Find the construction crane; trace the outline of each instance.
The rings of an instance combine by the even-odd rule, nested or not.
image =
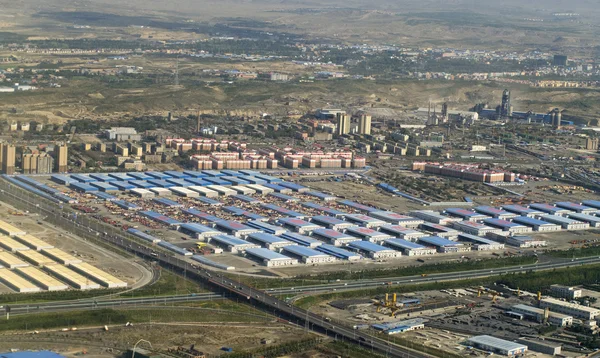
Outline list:
[[[496,291],[492,290],[488,290],[487,293],[492,295],[492,302],[494,305],[497,301],[498,294],[499,296],[500,294]],[[480,288],[478,291],[478,296],[476,297],[481,297],[481,295],[484,291],[484,290]]]
[[[390,311],[390,317],[395,317],[396,312],[400,309],[397,306],[397,297],[396,293],[392,293],[392,298],[391,300],[388,293],[385,294],[385,299],[382,301],[378,301],[373,304],[377,307],[377,311],[378,313],[383,309],[389,309]]]

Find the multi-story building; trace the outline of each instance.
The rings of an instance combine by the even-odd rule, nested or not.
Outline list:
[[[55,154],[55,159],[56,171],[59,172],[67,172],[68,170],[68,148],[66,144],[60,144],[62,145],[57,145],[54,150]]]
[[[538,308],[522,304],[519,304],[512,307],[511,311],[521,314],[530,318],[540,323],[548,322],[549,323],[561,327],[568,326],[572,325],[573,321],[573,317],[568,315],[552,312],[548,310]]]
[[[337,125],[336,132],[338,136],[341,136],[350,133],[350,117],[348,114],[342,113],[337,113],[336,116],[336,121]]]
[[[49,174],[53,172],[54,166],[54,160],[49,154],[45,153],[30,153],[23,153],[21,158],[21,162],[22,170],[23,174]]]
[[[15,173],[16,149],[14,145],[8,144],[4,144],[2,147],[2,172],[5,174],[11,175]]]
[[[559,285],[555,284],[550,286],[551,292],[553,296],[560,298],[564,298],[571,299],[578,298],[582,297],[582,290],[567,286]]]
[[[561,313],[585,320],[592,320],[600,315],[600,310],[596,308],[589,307],[552,298],[545,298],[540,301],[540,308],[544,308],[548,307],[552,311]]]
[[[371,133],[371,116],[362,114],[359,118],[359,122],[358,131],[359,134],[370,135]]]

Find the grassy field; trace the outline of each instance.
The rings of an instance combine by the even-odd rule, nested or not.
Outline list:
[[[124,297],[149,297],[160,296],[177,295],[208,292],[197,283],[166,270],[160,270],[160,277],[156,282],[138,289],[123,294]]]
[[[237,307],[230,311],[234,304],[223,305],[226,309],[195,307],[148,307],[136,309],[103,309],[88,311],[76,311],[53,313],[46,313],[18,316],[14,317],[0,325],[0,331],[27,330],[25,331],[62,328],[111,325],[115,324],[160,322],[166,323],[179,322],[258,322],[271,320],[268,316],[257,314],[248,314],[248,310]]]
[[[400,267],[389,269],[384,269],[353,271],[342,271],[306,276],[300,276],[293,278],[263,278],[229,274],[230,277],[260,289],[284,287],[301,287],[307,285],[313,285],[322,284],[337,280],[349,280],[381,278],[402,277],[437,273],[454,272],[515,266],[531,264],[536,262],[536,257],[512,257],[508,258],[486,259],[482,260],[433,264],[428,265]]]

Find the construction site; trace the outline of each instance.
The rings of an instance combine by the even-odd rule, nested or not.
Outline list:
[[[443,289],[439,291],[426,291],[403,294],[392,293],[363,299],[357,298],[329,301],[313,308],[333,321],[340,321],[353,326],[357,330],[367,330],[406,342],[410,341],[464,356],[475,348],[468,342],[473,337],[492,336],[506,342],[521,342],[530,348],[525,357],[548,357],[561,354],[566,357],[578,357],[592,351],[582,347],[580,342],[586,332],[595,332],[599,329],[589,318],[600,314],[599,304],[595,303],[600,293],[584,289],[554,285],[545,296],[541,292],[531,293],[499,285],[491,287],[467,287],[463,289]],[[563,299],[571,297],[586,297],[586,305],[568,302]]]

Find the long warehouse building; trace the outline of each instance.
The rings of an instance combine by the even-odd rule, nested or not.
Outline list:
[[[18,273],[45,290],[50,291],[61,291],[69,289],[69,286],[63,283],[58,280],[35,267],[21,267],[16,270]]]
[[[546,232],[559,231],[563,228],[559,225],[530,217],[521,216],[513,219],[513,223],[514,222],[531,227],[535,231],[542,232]]]
[[[413,242],[402,239],[391,239],[383,241],[383,244],[400,251],[403,255],[408,256],[419,256],[434,255],[437,251],[434,249],[428,248]]]
[[[257,260],[263,264],[268,267],[274,267],[289,266],[298,264],[298,260],[283,255],[265,248],[252,248],[246,250],[246,255]]]
[[[13,272],[5,268],[0,268],[0,281],[7,286],[17,292],[22,293],[32,293],[41,291],[40,287],[39,287]]]
[[[127,287],[127,283],[117,278],[112,275],[93,266],[87,263],[80,263],[78,264],[73,264],[69,265],[70,268],[86,277],[87,277],[105,287],[110,288],[120,288]]]
[[[335,257],[331,256],[308,247],[295,245],[283,247],[283,252],[291,257],[296,257],[300,259],[300,261],[306,264],[318,264],[335,262],[336,261]]]

